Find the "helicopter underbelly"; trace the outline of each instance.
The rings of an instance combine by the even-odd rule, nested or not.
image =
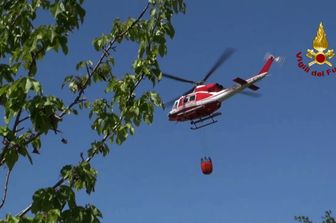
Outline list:
[[[172,121],[185,121],[192,120],[200,118],[207,116],[211,114],[220,108],[221,104],[220,102],[216,101],[214,102],[209,103],[202,105],[198,105],[190,107],[187,107],[178,111],[174,113],[170,113],[169,116],[169,120]]]

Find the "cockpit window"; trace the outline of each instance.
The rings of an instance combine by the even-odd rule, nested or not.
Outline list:
[[[190,96],[190,101],[194,101],[195,99],[195,95],[191,95],[193,96]]]
[[[178,101],[175,101],[174,106],[173,104],[173,109],[176,109],[177,107]]]

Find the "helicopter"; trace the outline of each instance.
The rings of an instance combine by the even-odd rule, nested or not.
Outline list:
[[[214,118],[222,114],[223,113],[217,111],[221,106],[222,102],[227,99],[238,93],[244,93],[243,90],[247,88],[251,89],[252,91],[256,91],[260,88],[254,84],[267,76],[273,62],[277,62],[281,59],[272,55],[267,55],[265,63],[259,72],[255,75],[247,79],[244,79],[237,77],[233,80],[236,84],[230,88],[224,88],[220,83],[206,83],[210,76],[229,58],[230,58],[236,49],[228,48],[222,54],[217,61],[200,82],[190,80],[166,73],[163,73],[163,77],[182,82],[191,84],[194,86],[181,96],[165,104],[166,105],[173,104],[172,108],[168,115],[169,121],[175,121],[180,122],[187,121],[191,121],[192,128],[190,129],[195,130],[218,122]]]

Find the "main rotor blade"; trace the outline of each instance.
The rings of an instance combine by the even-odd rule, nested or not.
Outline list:
[[[227,59],[231,57],[231,56],[236,50],[233,48],[227,48],[222,54],[214,65],[205,76],[203,80],[200,82],[202,83],[206,82],[211,75],[224,63]]]
[[[175,101],[181,97],[182,96],[179,96],[165,103],[164,106],[165,108],[170,107],[174,104]],[[194,91],[194,87],[192,88],[183,94],[182,93],[183,96],[188,94]]]
[[[182,78],[172,75],[164,73],[163,72],[163,76],[167,78],[183,82],[187,83],[196,84],[196,82],[194,82],[194,81]]]

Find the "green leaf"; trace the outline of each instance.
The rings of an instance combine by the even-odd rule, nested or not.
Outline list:
[[[78,70],[82,68],[84,68],[87,66],[85,65],[92,66],[93,66],[93,62],[89,60],[87,61],[79,61],[81,62],[77,63],[76,68],[76,70]]]
[[[4,222],[9,223],[19,223],[20,221],[21,220],[17,217],[11,215],[7,215],[6,218],[7,219],[3,222],[6,223]]]
[[[62,212],[63,222],[80,223],[100,223],[100,220],[98,219],[102,218],[102,214],[101,213],[95,206],[91,205],[87,205],[84,207],[78,206],[65,211],[63,213]]]
[[[91,167],[90,163],[83,161],[85,162],[81,162],[78,166],[72,166],[68,165],[63,167],[61,171],[61,174],[64,179],[68,179],[70,183],[71,187],[73,187],[78,190],[85,188],[87,193],[90,194],[94,189],[94,188],[96,181],[97,173],[95,169],[91,168]]]
[[[68,186],[63,185],[59,188],[58,192],[60,195],[60,197],[64,198],[67,202],[70,208],[73,208],[77,206],[76,203],[76,199],[75,192]]]
[[[160,94],[158,94],[154,92],[149,92],[149,96],[152,103],[156,106],[161,107],[163,104],[161,99],[159,95]]]
[[[109,36],[105,35],[102,35],[102,36],[95,39],[94,39],[92,43],[96,51],[102,50],[104,47],[109,41]]]
[[[38,137],[32,141],[32,145],[35,151],[38,151],[41,147],[41,142],[40,137]]]
[[[50,223],[58,223],[61,216],[61,211],[58,209],[53,209],[49,211],[48,210],[47,217],[47,222]]]
[[[160,56],[162,57],[166,55],[167,53],[167,49],[165,44],[160,44],[158,49],[159,51]]]
[[[173,38],[175,34],[175,30],[171,23],[165,23],[163,27],[165,31],[171,39]]]
[[[61,100],[55,97],[51,96],[45,97],[47,96],[36,96],[28,103],[27,108],[30,114],[31,120],[33,125],[35,129],[43,133],[47,134],[49,130],[51,130],[56,131],[58,125],[62,120],[56,115],[57,111],[64,111],[64,105]]]
[[[16,139],[15,138],[15,136],[13,132],[6,126],[1,126],[0,129],[0,135],[11,141],[12,140]]]
[[[61,176],[65,179],[67,179],[72,176],[71,170],[72,172],[72,167],[71,165],[68,165],[64,166],[61,170]]]
[[[39,94],[42,94],[42,91],[41,86],[39,82],[31,78],[27,78],[26,80],[25,87],[25,93],[27,93],[31,90],[32,90]]]
[[[6,164],[10,171],[11,170],[12,170],[15,165],[16,161],[17,163],[18,157],[18,153],[15,148],[11,148],[7,149],[4,153],[5,153],[4,155],[4,159]]]
[[[65,11],[65,8],[63,2],[57,2],[59,3],[55,3],[55,4],[51,9],[51,11],[54,17],[56,17],[60,14]]]
[[[91,144],[91,148],[88,151],[88,155],[89,157],[93,157],[94,153],[95,154],[101,153],[104,157],[105,156],[109,153],[109,149],[106,143],[100,142],[95,142]]]
[[[32,213],[36,214],[39,213],[43,212],[47,213],[48,222],[57,220],[60,216],[60,211],[64,208],[67,203],[72,206],[75,204],[75,197],[74,193],[71,189],[70,187],[62,185],[59,189],[50,188],[52,187],[37,190],[34,194],[33,197],[33,201],[31,209]]]
[[[68,54],[67,38],[66,37],[60,38],[60,43],[62,50],[65,55]]]

